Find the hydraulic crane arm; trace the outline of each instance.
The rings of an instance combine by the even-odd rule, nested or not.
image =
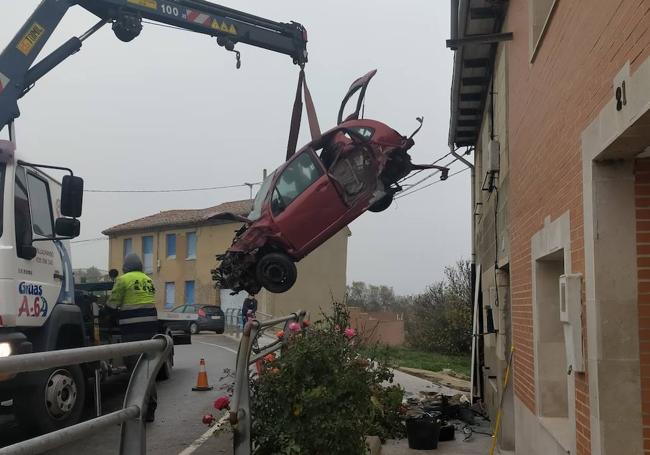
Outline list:
[[[290,56],[295,64],[304,65],[307,61],[307,34],[303,26],[295,22],[280,23],[201,0],[43,0],[39,6],[0,55],[0,130],[20,115],[17,102],[42,77],[67,58],[80,50],[82,42],[107,23],[111,23],[114,33],[121,41],[128,42],[140,35],[144,19],[216,37],[218,45],[237,53],[239,66],[239,54],[233,47],[240,42]],[[75,5],[79,5],[99,17],[100,21],[83,35],[70,39],[35,65],[34,61],[68,10]]]

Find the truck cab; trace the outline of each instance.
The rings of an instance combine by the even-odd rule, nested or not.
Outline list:
[[[0,356],[55,350],[83,346],[85,337],[81,311],[74,301],[74,289],[69,240],[79,235],[80,225],[77,217],[81,215],[83,180],[72,175],[72,171],[61,167],[28,163],[18,158],[13,141],[0,141]],[[42,410],[46,418],[45,431],[64,426],[70,414],[81,413],[82,406],[78,401],[83,398],[83,373],[78,365],[53,372],[48,371],[14,376],[0,375],[0,401],[13,400],[16,415],[30,414],[32,419]],[[47,172],[52,169],[68,172],[61,184]],[[67,399],[52,402],[51,397],[65,390]],[[54,388],[40,387],[44,381],[53,383]]]

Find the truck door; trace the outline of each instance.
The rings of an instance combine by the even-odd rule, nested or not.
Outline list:
[[[18,312],[16,322],[18,326],[39,326],[43,324],[59,297],[63,285],[64,273],[61,256],[53,241],[33,241],[45,237],[52,237],[54,233],[54,216],[52,200],[52,181],[42,174],[22,166],[17,166],[15,174],[14,205],[17,265],[16,294]],[[27,249],[30,245],[36,248],[36,254],[32,259]],[[54,188],[58,194],[58,186]]]

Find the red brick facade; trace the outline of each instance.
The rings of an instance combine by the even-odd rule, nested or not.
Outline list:
[[[533,338],[531,237],[543,227],[545,216],[555,219],[569,210],[571,227],[571,268],[573,273],[584,273],[581,134],[613,95],[612,80],[627,61],[631,62],[632,71],[650,55],[650,3],[646,0],[559,0],[535,59],[530,64],[528,1],[510,2],[505,30],[514,32],[514,39],[508,46],[510,174],[511,178],[509,227],[511,246],[510,257],[513,337],[516,350],[514,383],[516,396],[535,413],[534,351]],[[578,454],[590,454],[589,392],[587,374],[576,374],[576,417]],[[642,350],[642,357],[647,365],[642,382],[644,390],[644,410],[650,410],[650,349]],[[650,217],[637,221],[649,231],[644,235],[650,238]],[[640,279],[650,279],[650,269],[640,269]],[[642,320],[650,327],[650,295],[648,309]],[[650,412],[646,418],[646,436],[650,437]],[[650,293],[650,282],[640,281],[639,292],[647,286]],[[650,335],[645,339],[650,347]]]

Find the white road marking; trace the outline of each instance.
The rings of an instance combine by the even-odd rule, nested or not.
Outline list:
[[[204,342],[200,341],[197,341],[198,343],[206,345],[214,346],[225,350],[231,352],[235,354],[237,354],[237,351],[227,347],[211,343]]]
[[[211,436],[225,424],[228,420],[228,415],[226,414],[214,425],[207,430],[204,434],[197,439],[189,446],[178,454],[181,455],[188,455],[194,452],[206,442],[208,441]]]

